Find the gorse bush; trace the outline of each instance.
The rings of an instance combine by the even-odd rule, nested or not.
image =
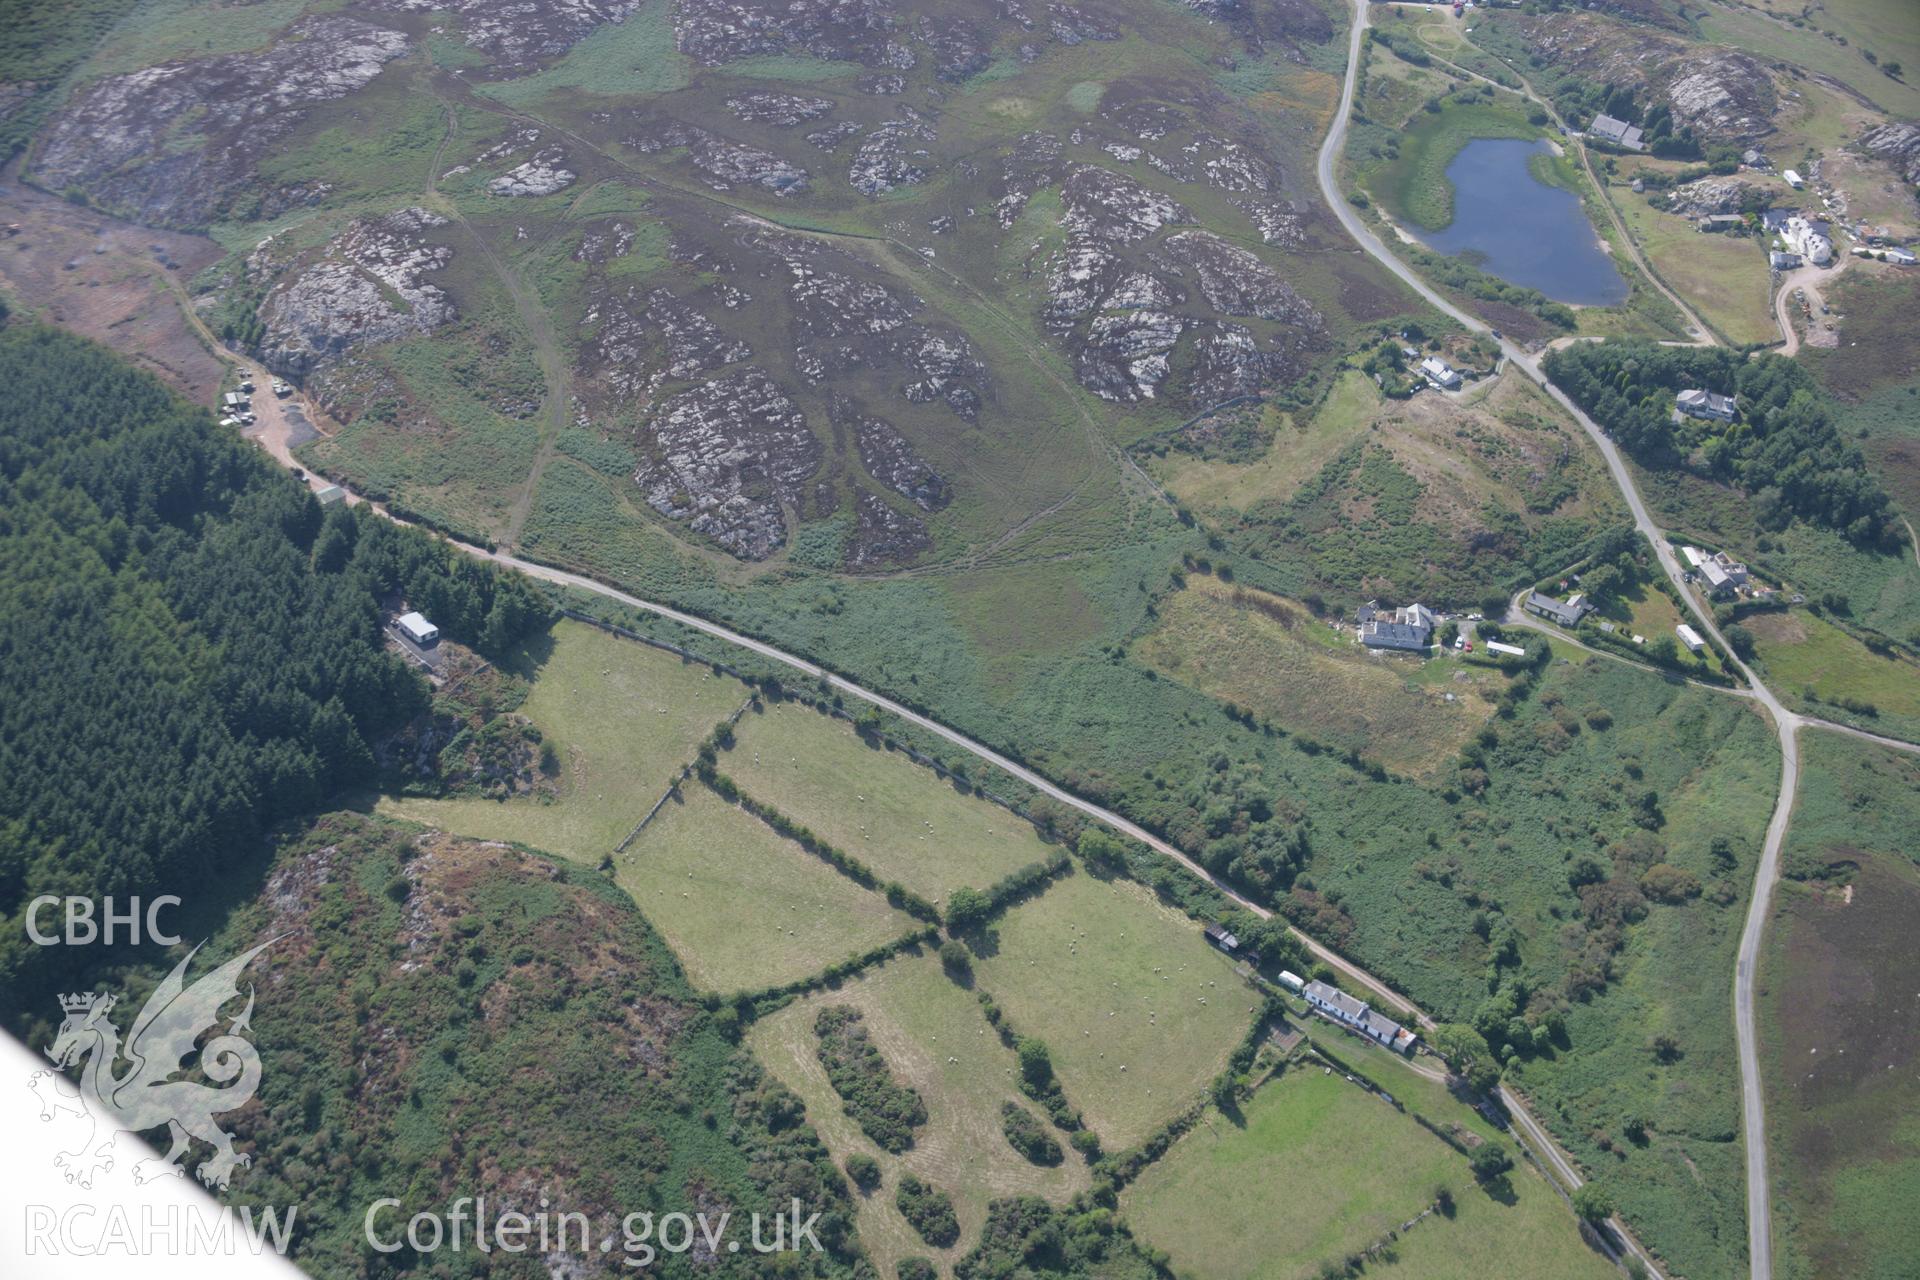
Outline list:
[[[844,1005],[822,1009],[815,1019],[819,1058],[833,1087],[842,1098],[848,1115],[859,1125],[864,1133],[884,1150],[897,1154],[913,1147],[915,1129],[925,1124],[929,1116],[918,1092],[896,1081],[878,1049],[871,1043],[860,1012]]]

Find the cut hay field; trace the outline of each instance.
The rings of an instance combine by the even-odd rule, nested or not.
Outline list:
[[[1608,192],[1634,237],[1660,277],[1698,311],[1721,335],[1736,345],[1772,342],[1780,336],[1772,314],[1769,270],[1763,246],[1751,238],[1701,233],[1690,220],[1651,208],[1644,196],[1634,195],[1623,186]]]
[[[741,809],[694,780],[665,805],[633,844],[615,859],[614,877],[667,939],[697,987],[720,992],[751,990],[793,982],[916,929],[916,922]]]
[[[1740,623],[1755,635],[1759,657],[1774,688],[1810,713],[1833,719],[1837,716],[1884,734],[1911,739],[1920,738],[1920,664],[1901,656],[1882,656],[1832,623],[1806,610],[1749,614]],[[1877,716],[1849,715],[1835,704],[1843,701],[1864,702],[1877,709]]]
[[[893,880],[939,905],[957,887],[983,888],[1029,863],[1044,860],[1050,852],[1029,822],[986,800],[964,795],[929,769],[896,752],[866,745],[851,726],[798,704],[774,704],[741,719],[735,745],[719,764],[753,798],[771,805],[869,867],[882,880]]]
[[[1337,634],[1297,603],[1194,575],[1186,588],[1163,603],[1158,626],[1133,647],[1132,658],[1160,674],[1245,709],[1300,736],[1372,757],[1398,772],[1424,777],[1446,764],[1493,712],[1492,698],[1507,681],[1503,675],[1446,658],[1422,659],[1409,654],[1373,654],[1358,644],[1346,626]]]
[[[553,801],[383,797],[379,811],[462,835],[519,842],[573,859],[595,862],[612,851],[663,793],[706,736],[747,698],[745,686],[657,649],[623,639],[578,622],[562,621],[511,666],[532,685],[521,711],[555,748],[561,768],[560,793]]]
[[[1156,902],[1148,891],[1129,881],[1104,880],[1082,871],[1055,882],[1040,896],[1012,909],[993,926],[975,961],[978,983],[994,997],[1019,1033],[1044,1040],[1065,1093],[1110,1152],[1136,1144],[1198,1096],[1244,1036],[1258,1001],[1225,957],[1206,945],[1191,919]]]
[[[840,1163],[856,1152],[875,1158],[884,1169],[881,1187],[860,1199],[857,1222],[862,1242],[884,1276],[892,1277],[901,1257],[933,1256],[944,1273],[977,1243],[989,1200],[1014,1195],[1037,1195],[1059,1205],[1089,1185],[1086,1163],[1069,1150],[1061,1165],[1042,1169],[1011,1149],[1002,1131],[1001,1106],[1011,1099],[1038,1116],[1040,1111],[1017,1091],[1015,1057],[988,1026],[977,998],[948,979],[932,952],[911,951],[835,990],[815,994],[755,1023],[747,1042],[770,1072],[804,1099],[809,1119]],[[822,1007],[849,1005],[863,1012],[865,1028],[896,1078],[917,1090],[927,1106],[928,1122],[916,1132],[914,1145],[898,1156],[880,1150],[848,1116],[818,1060],[814,1020]],[[905,1171],[951,1194],[962,1229],[958,1241],[946,1250],[933,1250],[915,1233],[894,1204],[894,1190]]]
[[[1305,1064],[1258,1089],[1236,1122],[1213,1110],[1124,1194],[1121,1205],[1138,1234],[1170,1254],[1175,1272],[1201,1280],[1303,1280],[1380,1240],[1434,1202],[1437,1188],[1447,1187],[1455,1204],[1452,1216],[1436,1212],[1407,1228],[1391,1248],[1392,1259],[1368,1263],[1367,1272],[1442,1280],[1503,1276],[1603,1280],[1618,1273],[1580,1241],[1575,1221],[1544,1181],[1524,1167],[1509,1175],[1509,1193],[1499,1199],[1477,1186],[1465,1159],[1411,1119],[1337,1074]]]
[[[1920,921],[1920,868],[1912,834],[1920,828],[1920,760],[1830,733],[1809,730],[1801,736],[1805,773],[1786,856],[1786,872],[1762,960],[1760,1011],[1776,1213],[1776,1274],[1788,1280],[1831,1275],[1886,1280],[1907,1276],[1920,1252],[1920,1222],[1909,1210],[1920,1201],[1920,959],[1911,943]]]

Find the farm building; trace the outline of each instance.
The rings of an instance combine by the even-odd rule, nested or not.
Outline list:
[[[345,491],[338,485],[327,485],[315,491],[315,498],[323,506],[327,506],[343,501],[345,497]]]
[[[1710,233],[1723,233],[1733,231],[1744,224],[1744,218],[1738,214],[1712,214],[1700,218],[1696,224],[1699,230]]]
[[[1368,1004],[1323,982],[1315,981],[1305,985],[1304,995],[1310,1007],[1328,1018],[1354,1030],[1397,1052],[1410,1053],[1417,1037],[1394,1021],[1372,1013]]]
[[[1237,950],[1239,943],[1237,937],[1218,922],[1205,925],[1204,934],[1207,941],[1223,952],[1232,953]]]
[[[1688,389],[1677,394],[1675,400],[1676,409],[1681,413],[1695,418],[1728,422],[1733,421],[1737,413],[1736,398],[1701,389]]]
[[[1688,624],[1683,623],[1676,626],[1676,634],[1689,652],[1697,654],[1703,650],[1704,642],[1700,635]]]
[[[1907,266],[1916,265],[1916,255],[1910,250],[1900,247],[1893,247],[1885,250],[1882,256],[1885,261],[1898,265]]]
[[[1364,611],[1359,630],[1359,639],[1369,647],[1423,652],[1429,647],[1431,634],[1438,621],[1432,611],[1416,603],[1390,612],[1369,605]]]
[[[416,610],[405,614],[398,618],[396,624],[403,634],[415,644],[425,648],[437,642],[440,634],[437,627]]]
[[[1527,611],[1568,627],[1576,626],[1592,608],[1583,595],[1576,595],[1568,601],[1563,602],[1536,590],[1529,593],[1524,606]]]
[[[1771,268],[1775,270],[1789,270],[1797,268],[1802,265],[1803,259],[1797,254],[1790,252],[1775,250],[1769,252],[1769,263]]]
[[[1640,128],[1605,114],[1595,116],[1588,130],[1589,134],[1632,151],[1644,150],[1643,132]]]

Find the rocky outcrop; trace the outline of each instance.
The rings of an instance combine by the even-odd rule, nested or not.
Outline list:
[[[31,176],[52,190],[78,188],[103,207],[155,225],[198,228],[220,218],[244,189],[259,197],[261,217],[325,195],[325,186],[261,187],[256,167],[314,106],[346,97],[372,81],[388,62],[405,54],[410,46],[404,34],[351,18],[330,15],[300,20],[280,40],[262,50],[166,63],[128,74],[103,77],[79,89],[41,134]]]
[[[836,427],[852,429],[862,464],[870,476],[912,502],[923,511],[932,512],[943,509],[951,501],[951,491],[946,481],[925,462],[904,435],[889,422],[861,411],[846,400],[836,400],[830,410]]]
[[[1126,402],[1153,398],[1170,371],[1170,356],[1188,321],[1171,312],[1142,310],[1103,314],[1094,318],[1076,356],[1076,374],[1083,385],[1104,399]]]
[[[564,166],[566,158],[564,150],[556,145],[540,149],[528,160],[489,182],[486,187],[490,194],[510,197],[543,196],[559,192],[574,183],[576,174]]]
[[[383,12],[451,11],[460,15],[459,32],[463,43],[488,55],[502,69],[521,68],[560,57],[602,25],[622,22],[640,8],[640,0],[542,0],[535,2],[502,3],[498,0],[374,0],[365,7]]]
[[[1235,317],[1251,316],[1307,327],[1318,327],[1322,318],[1260,257],[1205,230],[1188,230],[1169,235],[1159,245],[1155,257],[1171,271],[1181,275],[1192,273],[1206,302],[1218,312]]]
[[[1861,137],[1860,146],[1869,154],[1886,162],[1907,184],[1920,186],[1920,124],[1904,122],[1890,122],[1876,127]]]
[[[910,70],[918,61],[894,33],[901,20],[890,3],[880,0],[673,0],[673,23],[678,50],[706,66],[719,67],[749,56],[798,52],[823,59],[856,62],[866,66]]]
[[[1670,109],[1676,127],[1690,128],[1701,141],[1751,141],[1771,132],[1779,101],[1771,76],[1763,62],[1740,50],[1679,39],[1644,26],[1628,25],[1593,14],[1556,13],[1543,15],[1514,15],[1512,20],[1528,45],[1544,58],[1591,81],[1631,89],[1644,107],[1662,103]]]
[[[1698,217],[1717,214],[1739,213],[1748,208],[1763,208],[1771,203],[1769,190],[1734,177],[1710,177],[1674,187],[1666,194],[1664,206],[1667,212],[1686,217]]]
[[[872,129],[863,140],[850,165],[848,180],[851,187],[870,197],[876,197],[899,187],[923,182],[929,174],[926,166],[930,153],[926,146],[936,140],[935,127],[909,110],[902,118],[886,121]]]
[[[772,124],[782,127],[790,127],[828,115],[836,105],[830,99],[779,92],[758,91],[730,97],[726,103],[727,109],[741,121]]]
[[[652,509],[711,539],[737,557],[748,560],[764,559],[787,540],[783,504],[799,501],[805,481],[818,467],[822,451],[798,406],[763,368],[749,366],[721,374],[663,402],[647,433],[645,457],[634,478]]]
[[[453,250],[427,242],[427,232],[447,224],[444,218],[423,209],[409,208],[379,217],[357,219],[317,257],[278,279],[257,309],[264,331],[259,350],[261,361],[280,376],[301,380],[355,348],[371,346],[431,331],[457,318],[448,295],[425,277],[448,266]],[[270,250],[261,250],[250,265],[259,273],[270,269]]]

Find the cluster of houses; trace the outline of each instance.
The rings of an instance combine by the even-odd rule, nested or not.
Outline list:
[[[1438,621],[1433,611],[1418,603],[1391,610],[1380,609],[1375,602],[1370,601],[1357,611],[1358,637],[1363,644],[1372,648],[1424,652],[1430,647],[1431,637]]]

